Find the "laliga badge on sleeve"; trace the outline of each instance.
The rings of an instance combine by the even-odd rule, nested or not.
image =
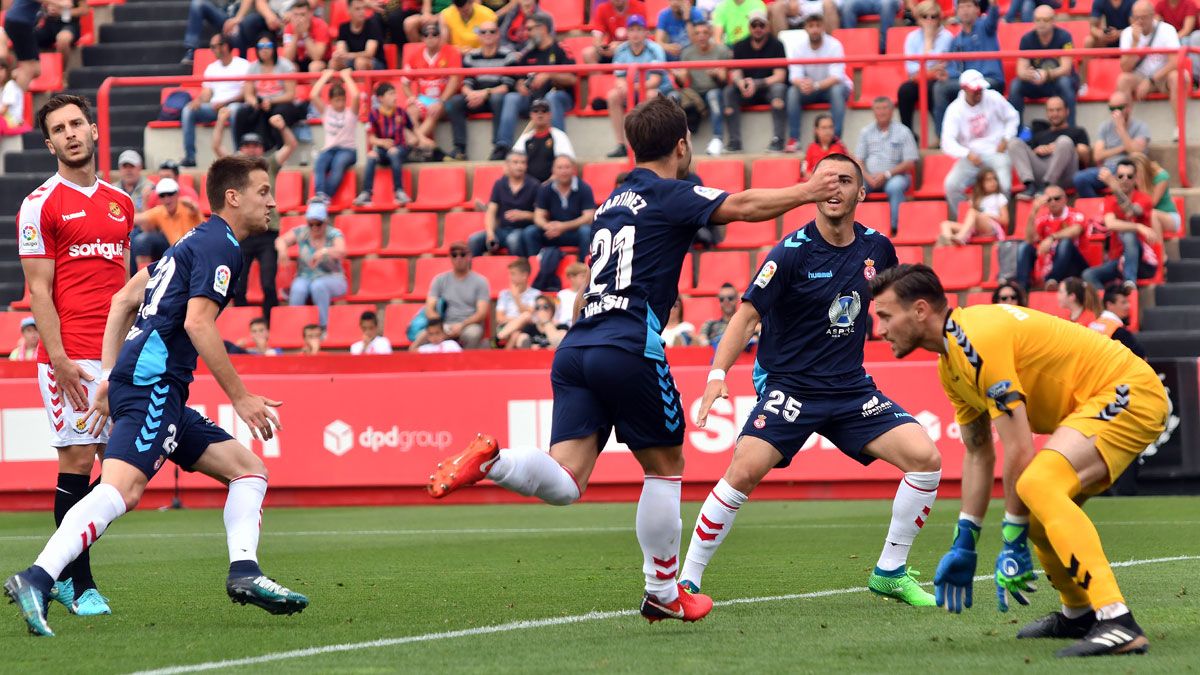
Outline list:
[[[229,267],[225,265],[221,265],[216,268],[214,276],[213,290],[223,296],[227,296],[231,280],[231,272]]]
[[[754,282],[755,286],[765,289],[774,276],[777,270],[777,265],[775,261],[767,261],[759,273]]]

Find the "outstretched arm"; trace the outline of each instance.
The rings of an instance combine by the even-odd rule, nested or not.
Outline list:
[[[717,208],[710,219],[711,224],[723,224],[735,221],[758,222],[775,218],[803,204],[823,201],[834,196],[842,177],[832,164],[825,164],[806,182],[783,188],[767,189],[751,189],[731,195]]]

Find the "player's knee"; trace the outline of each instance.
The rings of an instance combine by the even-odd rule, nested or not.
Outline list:
[[[926,450],[915,457],[912,464],[911,472],[937,472],[941,470],[942,464],[940,453],[931,441]]]
[[[1017,480],[1015,487],[1017,494],[1026,505],[1034,509],[1041,498],[1056,492],[1065,492],[1067,488],[1066,482],[1074,478],[1074,472],[1067,460],[1054,450],[1043,450],[1036,455]]]
[[[59,472],[82,475],[91,473],[95,462],[95,445],[78,445],[61,448],[58,453],[59,463]]]

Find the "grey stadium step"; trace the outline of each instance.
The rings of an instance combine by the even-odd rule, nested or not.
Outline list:
[[[1200,258],[1200,237],[1187,237],[1179,240],[1181,258]]]
[[[121,105],[159,105],[162,87],[125,87],[112,88],[113,99],[109,103],[115,103],[119,101]],[[91,88],[76,88],[65,90],[64,93],[86,97],[94,106],[97,92],[95,87]]]
[[[1166,279],[1170,282],[1191,282],[1200,281],[1200,259],[1187,258],[1179,260],[1167,262]]]
[[[1177,282],[1160,285],[1154,288],[1156,306],[1194,306],[1196,311],[1200,311],[1200,282]]]
[[[0,239],[0,259],[8,260],[17,258],[18,242],[15,238],[10,239]],[[4,234],[15,233],[15,224],[11,229],[3,230]]]
[[[1180,357],[1200,357],[1200,330],[1182,330],[1178,331],[1148,331],[1138,334],[1139,341],[1147,351],[1148,357],[1155,358]]]
[[[44,174],[8,174],[0,175],[0,214],[15,217],[25,197],[44,182],[49,176],[48,172]]]
[[[183,76],[191,74],[191,66],[176,64],[163,65],[159,64],[92,67],[82,67],[71,70],[68,76],[72,87],[87,89],[87,88],[98,89],[102,82],[109,77],[168,76]]]
[[[0,282],[0,306],[6,306],[22,298],[24,294],[24,280],[23,275],[19,278]]]
[[[40,150],[29,150],[18,152],[9,152],[3,156],[5,174],[13,174],[28,173],[32,174],[43,173],[48,175],[56,170],[57,164],[53,156],[44,148]]]
[[[1179,305],[1175,306],[1151,307],[1142,309],[1141,330],[1145,332],[1162,331],[1176,331],[1195,330],[1200,331],[1200,308],[1194,306]]]
[[[144,125],[140,126],[130,126],[110,127],[109,137],[109,141],[113,146],[132,147],[138,150],[139,154],[143,154],[141,149],[144,143]]]
[[[113,66],[120,66],[142,64],[177,64],[187,51],[179,39],[162,42],[157,41],[151,42],[103,44],[85,46],[82,51],[82,60],[84,67]],[[152,33],[146,33],[144,37],[157,38],[162,36]]]
[[[109,125],[113,127],[132,126],[144,127],[147,122],[157,119],[162,106],[156,105],[127,105],[123,104],[110,107]]]
[[[99,36],[101,44],[125,43],[130,42],[141,42],[149,36],[153,36],[158,39],[176,38],[176,42],[181,41],[186,31],[186,20],[154,20],[150,21],[138,21],[126,23],[112,23],[101,26]]]
[[[129,3],[115,6],[113,10],[114,23],[122,23],[148,21],[186,21],[190,3],[184,0],[180,1],[147,3],[143,2]]]

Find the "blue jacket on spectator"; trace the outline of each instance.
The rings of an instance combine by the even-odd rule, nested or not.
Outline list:
[[[982,15],[969,33],[964,30],[954,37],[950,45],[949,52],[969,52],[1000,51],[997,33],[998,24],[1001,13],[997,7],[992,7],[987,13]],[[987,78],[1004,81],[1004,73],[1001,61],[997,59],[978,59],[980,60],[947,61],[947,71],[950,77],[958,78],[964,70],[975,69]]]

